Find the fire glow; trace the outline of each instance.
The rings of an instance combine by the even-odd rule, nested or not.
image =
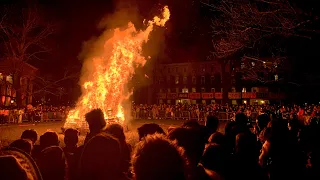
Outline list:
[[[97,47],[103,49],[99,52],[95,52],[93,56],[85,60],[84,68],[90,68],[90,72],[85,75],[82,75],[82,94],[77,103],[75,109],[71,110],[68,115],[64,126],[67,128],[71,127],[76,128],[82,127],[86,123],[84,119],[84,115],[94,109],[99,108],[103,110],[106,119],[115,117],[121,121],[125,119],[122,103],[132,94],[126,91],[125,86],[132,77],[137,67],[144,66],[147,60],[142,55],[142,45],[148,41],[149,35],[152,32],[154,25],[163,26],[169,20],[170,12],[167,6],[164,6],[162,13],[162,18],[155,16],[152,21],[148,21],[147,28],[143,31],[137,31],[134,25],[130,21],[126,30],[121,30],[118,28],[114,29],[113,36],[100,45],[104,47]]]

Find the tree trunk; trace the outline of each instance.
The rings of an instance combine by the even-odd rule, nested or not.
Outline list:
[[[222,96],[222,104],[229,103],[228,94],[229,90],[230,92],[231,87],[230,72],[227,72],[226,70],[227,66],[229,68],[228,62],[226,60],[222,60],[221,63],[221,76],[222,84],[221,84],[223,89]]]
[[[16,103],[18,107],[21,107],[22,105],[22,94],[21,90],[22,92],[20,81],[21,76],[17,73],[13,75],[13,88],[15,89],[16,93]]]

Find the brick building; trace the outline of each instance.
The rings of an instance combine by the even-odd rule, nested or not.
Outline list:
[[[189,103],[193,104],[198,103],[219,103],[226,102],[230,104],[239,104],[243,103],[258,104],[271,103],[269,102],[276,101],[278,102],[285,97],[279,90],[277,86],[257,84],[249,81],[245,81],[241,78],[241,74],[237,73],[235,69],[229,64],[225,65],[224,78],[223,76],[222,67],[219,61],[206,61],[204,62],[192,62],[184,63],[162,64],[155,67],[153,78],[153,84],[148,87],[152,89],[151,91],[154,103],[164,103],[168,104],[185,103]],[[227,93],[227,99],[223,99],[224,93]],[[223,84],[223,80],[228,81]],[[224,87],[231,87],[229,88],[222,88]]]
[[[0,106],[4,107],[9,106],[13,106],[17,105],[21,106],[25,106],[32,103],[32,95],[33,87],[32,80],[34,79],[35,75],[38,70],[37,68],[27,63],[20,63],[21,67],[19,71],[19,76],[13,77],[12,73],[12,63],[9,61],[4,60],[0,62],[0,98],[1,96],[0,102]],[[13,81],[17,80],[15,79],[19,79],[19,83]]]

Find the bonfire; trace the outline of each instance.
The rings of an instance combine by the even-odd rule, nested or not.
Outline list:
[[[84,72],[81,77],[82,87],[82,94],[77,103],[75,108],[68,113],[64,128],[72,127],[73,128],[87,129],[87,124],[84,118],[85,114],[94,109],[99,108],[103,110],[107,123],[113,121],[121,123],[125,121],[123,103],[133,94],[125,88],[128,82],[132,77],[137,67],[145,66],[146,59],[142,54],[142,45],[148,41],[150,33],[153,31],[154,26],[164,26],[169,19],[171,13],[166,5],[162,11],[162,17],[155,16],[153,19],[147,22],[145,30],[137,31],[133,23],[129,22],[127,27],[124,31],[119,28],[114,29],[112,37],[107,39],[105,34],[110,32],[108,31],[101,35],[94,48],[96,50],[85,59],[82,72]]]

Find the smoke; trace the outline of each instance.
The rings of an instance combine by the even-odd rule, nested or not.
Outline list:
[[[141,48],[142,43],[148,41],[148,38],[154,36],[154,35],[149,36],[152,30],[156,30],[154,24],[163,26],[165,22],[169,19],[170,13],[166,12],[168,16],[163,19],[156,17],[145,26],[140,32],[135,29],[136,24],[128,23],[131,22],[142,22],[142,19],[139,15],[138,10],[135,6],[119,4],[113,14],[107,16],[98,24],[97,28],[102,31],[100,37],[93,37],[88,41],[84,43],[82,51],[79,55],[79,58],[83,60],[81,76],[79,83],[82,88],[82,95],[78,101],[77,110],[72,112],[70,117],[77,116],[94,107],[103,107],[105,112],[110,109],[111,109],[117,113],[122,113],[122,109],[119,109],[119,103],[120,101],[124,111],[123,115],[128,122],[131,112],[131,101],[129,97],[132,95],[132,90],[128,89],[126,81],[134,72],[131,62],[135,65],[145,65],[145,60],[142,56],[147,57],[146,54],[156,54],[155,45],[159,43],[162,37],[159,37],[153,41],[147,47],[148,51],[145,50],[141,57]]]

